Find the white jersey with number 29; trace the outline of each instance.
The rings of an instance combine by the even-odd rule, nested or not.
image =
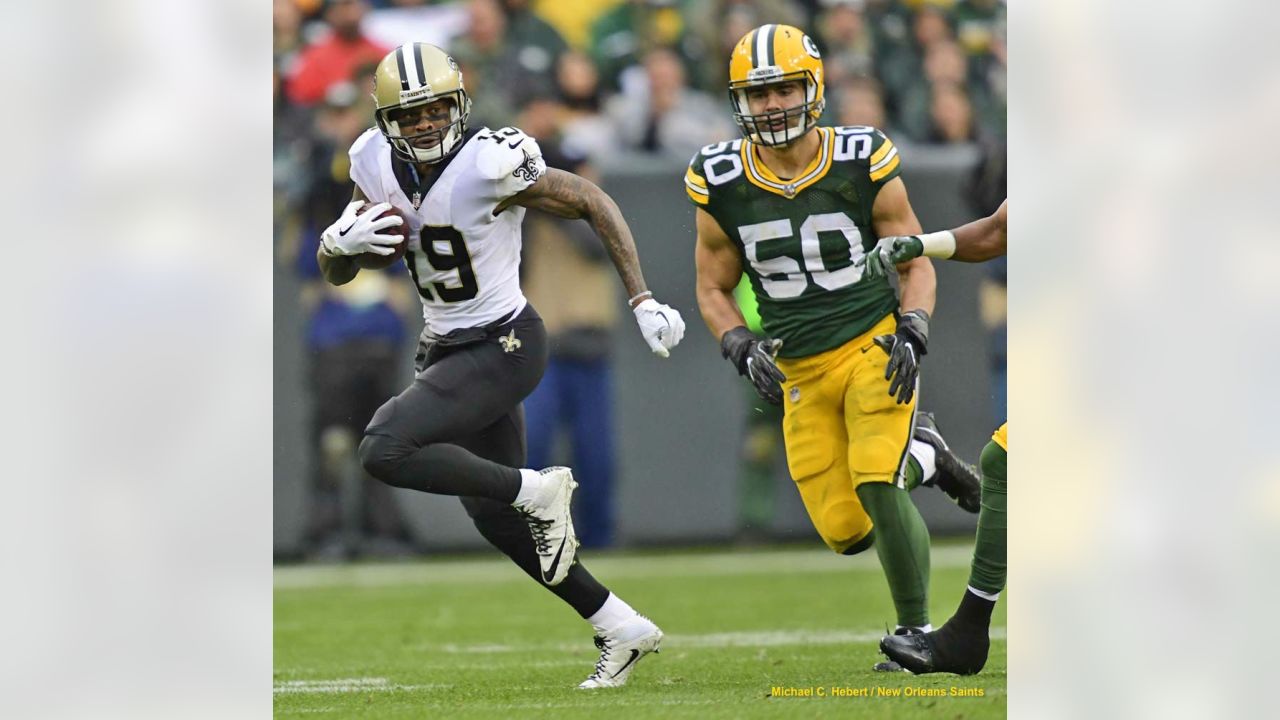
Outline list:
[[[418,208],[397,179],[392,162],[392,149],[378,128],[370,128],[355,141],[350,149],[351,177],[371,203],[388,202],[409,217],[410,234],[405,260],[416,284],[422,303],[427,334],[440,336],[456,329],[480,326],[515,316],[527,304],[519,285],[519,266],[524,208],[515,205],[494,216],[495,206],[532,185],[547,169],[536,141],[514,127],[495,130],[484,128],[465,141],[419,199]]]

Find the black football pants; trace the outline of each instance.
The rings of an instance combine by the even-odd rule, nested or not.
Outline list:
[[[368,473],[389,485],[436,494],[457,495],[482,536],[541,584],[541,571],[528,524],[512,506],[521,485],[519,469],[526,463],[526,450],[522,401],[536,386],[546,368],[548,353],[545,327],[533,307],[528,306],[510,322],[453,334],[441,342],[422,342],[417,359],[418,373],[412,385],[380,407],[367,428],[358,452]],[[601,608],[609,593],[577,562],[562,583],[550,589],[586,618]]]

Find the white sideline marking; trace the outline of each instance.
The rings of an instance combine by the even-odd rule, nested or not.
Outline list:
[[[698,635],[672,635],[665,639],[674,647],[707,648],[740,647],[763,647],[793,645],[817,645],[878,643],[886,634],[884,630],[869,631],[819,630],[803,631],[777,631],[735,632]],[[1005,627],[992,628],[990,636],[994,639],[1005,639]]]
[[[512,710],[565,709],[577,709],[603,705],[590,701],[607,697],[607,705],[611,708],[619,706],[635,706],[639,707],[687,705],[713,705],[723,703],[718,699],[687,699],[677,698],[655,699],[649,698],[634,700],[619,699],[616,693],[602,693],[598,691],[583,692],[584,702],[569,703],[541,702],[519,703],[485,703],[484,708]]]
[[[692,649],[738,647],[767,647],[797,645],[825,645],[877,643],[886,634],[884,630],[854,631],[841,629],[833,630],[754,631],[718,633],[698,635],[666,635],[663,648],[688,648]],[[542,652],[557,651],[575,653],[582,651],[586,643],[547,643],[510,645],[490,644],[461,645],[453,644],[416,646],[414,650],[435,651],[453,654],[494,654],[524,652]],[[1006,627],[991,628],[990,638],[995,639],[1006,639]]]
[[[606,557],[585,561],[593,573],[610,580],[661,577],[708,577],[738,575],[872,571],[881,572],[875,552],[846,557],[824,550],[774,550],[768,551],[632,557]],[[293,589],[335,587],[377,587],[407,585],[438,585],[466,583],[528,583],[528,577],[504,558],[470,561],[432,561],[351,565],[325,565],[277,567],[273,573],[275,589]],[[932,548],[931,565],[938,569],[954,569],[970,566],[973,545],[947,545]]]
[[[740,647],[771,647],[797,645],[819,646],[824,645],[877,643],[885,634],[884,630],[864,631],[834,630],[799,630],[795,631],[757,631],[718,633],[697,635],[667,635],[663,648],[690,649]],[[403,685],[390,683],[386,677],[320,680],[297,680],[275,682],[272,695],[291,694],[331,694],[373,692],[399,692],[454,688],[453,684],[444,683]],[[415,650],[429,650],[455,654],[480,654],[541,652],[558,651],[578,654],[584,651],[585,643],[499,645],[495,644],[420,646]],[[493,704],[493,708],[528,709],[576,707],[580,704],[543,703]],[[527,665],[543,667],[588,664],[575,659],[534,661]],[[645,701],[663,705],[676,704],[712,704],[715,700],[669,700]],[[992,639],[1006,639],[1006,627],[993,627],[990,633]],[[471,666],[448,663],[450,669],[491,668],[490,664]]]
[[[273,686],[273,694],[322,694],[368,692],[411,691],[422,689],[440,689],[453,687],[449,684],[428,684],[406,685],[391,684],[386,678],[378,677],[374,678],[351,678],[327,680],[301,680],[277,682]]]

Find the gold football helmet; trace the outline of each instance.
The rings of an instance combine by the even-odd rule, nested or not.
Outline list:
[[[777,24],[766,24],[747,33],[736,45],[731,55],[729,71],[730,79],[729,87],[734,119],[750,141],[766,146],[784,145],[795,141],[816,126],[825,106],[823,64],[818,50],[812,39],[796,27]],[[805,102],[800,106],[762,114],[751,114],[747,99],[748,89],[788,81],[801,81],[805,89]],[[786,124],[782,128],[770,129],[780,121]]]
[[[375,70],[375,118],[377,125],[398,155],[409,162],[432,163],[440,161],[459,147],[465,132],[471,104],[464,87],[462,74],[455,60],[439,47],[425,43],[406,43],[385,56]],[[442,99],[451,100],[449,124],[418,135],[406,135],[399,122],[404,110],[428,104]],[[421,146],[423,139],[436,137],[438,141],[426,147]]]

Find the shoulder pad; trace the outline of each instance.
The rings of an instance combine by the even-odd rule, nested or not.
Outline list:
[[[390,163],[390,149],[389,144],[380,130],[375,127],[367,130],[354,141],[349,151],[350,167],[349,174],[351,179],[366,197],[373,202],[385,201],[381,179],[384,163]]]
[[[876,148],[883,144],[886,139],[882,132],[871,126],[835,126],[831,128],[835,136],[834,159],[839,162],[853,162],[865,165]]]
[[[839,126],[832,129],[836,132],[834,161],[853,162],[866,167],[870,178],[874,182],[883,182],[896,176],[901,164],[896,145],[880,130],[870,126]]]
[[[385,145],[385,138],[377,127],[371,127],[365,131],[354,141],[349,150],[349,156],[353,159],[365,151],[366,147],[373,148],[377,148],[379,144],[378,139]]]
[[[546,171],[546,165],[537,141],[516,128],[508,127],[496,131],[485,128],[471,140],[477,144],[475,159],[476,170],[481,177],[493,183],[493,197],[500,201],[521,192],[535,183]]]
[[[685,188],[690,200],[701,207],[710,203],[710,186],[726,183],[741,174],[742,168],[738,158],[743,140],[739,139],[710,144],[700,149],[692,158],[685,176]]]
[[[472,140],[478,144],[476,160],[477,168],[482,177],[491,180],[499,180],[514,173],[530,158],[541,158],[541,151],[536,141],[518,129],[507,127],[496,131],[484,128]]]

